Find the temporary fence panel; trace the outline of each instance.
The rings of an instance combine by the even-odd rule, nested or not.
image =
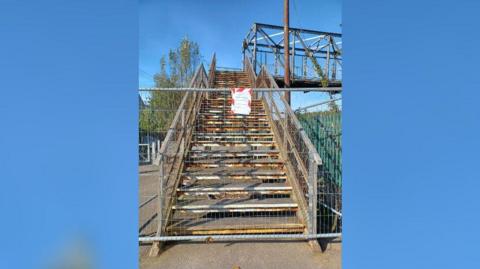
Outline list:
[[[338,102],[334,98],[331,102],[327,102],[317,106],[310,106],[304,109],[298,109],[296,113],[299,120],[313,144],[314,144],[323,162],[321,173],[323,179],[319,183],[319,206],[320,214],[323,218],[321,221],[322,225],[321,232],[341,232],[342,202],[341,196],[342,190],[342,161],[341,120],[341,113]]]
[[[147,109],[151,102],[145,102],[145,126],[159,126],[170,122],[168,129],[163,129],[163,141],[157,154],[158,158],[152,163],[158,176],[158,182],[150,181],[157,190],[156,194],[145,195],[141,202],[141,212],[147,203],[155,203],[156,207],[150,209],[151,217],[140,217],[145,223],[141,224],[140,241],[191,240],[211,237],[238,238],[300,238],[307,239],[338,236],[341,229],[323,230],[325,218],[321,216],[333,213],[322,210],[325,196],[318,191],[325,191],[322,160],[297,117],[283,97],[282,90],[256,91],[260,87],[274,88],[274,80],[265,72],[258,77],[254,74],[236,74],[246,81],[253,81],[254,91],[251,102],[251,112],[247,115],[234,114],[231,110],[232,101],[230,88],[201,91],[216,85],[208,78],[202,66],[197,71],[189,89],[182,91],[166,91],[161,94],[174,94],[182,97],[175,110],[159,108],[156,115]],[[158,89],[149,89],[140,94],[146,96],[154,96]],[[209,70],[209,78],[226,76]],[[150,131],[145,137],[161,137],[157,133]],[[215,69],[215,61],[210,65]],[[145,210],[141,215],[149,215]],[[151,226],[157,227],[153,232]]]

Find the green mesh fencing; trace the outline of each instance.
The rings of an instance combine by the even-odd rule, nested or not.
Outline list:
[[[308,136],[316,148],[323,162],[323,174],[326,180],[336,183],[337,186],[341,188],[342,182],[342,156],[341,133],[341,112],[331,111],[322,111],[320,112],[313,112],[297,113],[297,116]]]

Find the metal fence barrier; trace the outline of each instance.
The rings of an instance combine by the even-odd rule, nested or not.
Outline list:
[[[335,98],[326,102],[302,108],[296,110],[296,115],[310,139],[315,146],[323,162],[321,173],[322,180],[319,183],[319,213],[322,225],[319,230],[322,232],[341,232],[342,210],[342,167],[341,114],[341,105],[340,98]]]
[[[158,175],[157,182],[149,178],[149,186],[156,186],[156,193],[145,193],[141,200],[140,217],[140,242],[179,240],[232,239],[261,239],[272,238],[309,239],[341,236],[341,206],[334,204],[341,196],[341,188],[332,188],[330,176],[326,176],[321,156],[318,152],[318,144],[313,144],[302,122],[286,102],[280,89],[264,67],[258,76],[247,71],[248,77],[255,85],[251,114],[247,116],[232,115],[224,108],[229,106],[229,88],[214,89],[202,65],[197,71],[188,88],[182,91],[168,91],[162,92],[158,89],[140,89],[141,103],[141,140],[140,147],[148,150],[140,150],[141,160],[148,160],[155,167],[149,170],[140,171],[141,175]],[[249,180],[256,180],[256,184],[239,185],[247,176]],[[262,210],[253,209],[247,205],[250,200],[254,201]],[[209,201],[208,213],[198,201]],[[266,203],[270,199],[276,199],[276,208]],[[209,233],[201,228],[209,225],[213,232]],[[222,226],[221,230],[212,229],[212,225]],[[236,151],[226,150],[234,144]],[[225,174],[226,170],[242,172]],[[164,99],[155,96],[160,91]],[[231,194],[225,194],[224,190],[232,190]],[[163,137],[160,149],[158,139]],[[229,199],[236,203],[224,203]],[[154,100],[164,100],[161,104]],[[204,183],[212,181],[207,187]],[[247,62],[246,69],[251,68]]]
[[[150,152],[151,154],[150,145],[151,144],[139,144],[139,163],[141,164],[150,163],[151,161],[151,157]]]

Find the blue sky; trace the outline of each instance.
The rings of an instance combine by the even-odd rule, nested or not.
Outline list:
[[[204,1],[185,0],[175,1],[140,0],[139,11],[139,87],[148,87],[153,85],[152,77],[159,69],[159,61],[161,56],[167,53],[170,48],[175,48],[183,37],[187,36],[199,44],[206,65],[209,63],[214,51],[217,55],[217,66],[228,67],[241,67],[241,43],[253,23],[257,22],[282,25],[283,21],[283,0],[276,0],[256,1],[252,0],[236,1],[224,1],[220,0]],[[341,32],[341,0],[314,1],[310,0],[290,0],[290,26],[336,32]],[[317,94],[309,94],[309,97],[293,95],[293,105],[305,105],[320,100],[325,95]]]

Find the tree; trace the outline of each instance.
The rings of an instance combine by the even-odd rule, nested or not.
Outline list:
[[[180,43],[178,47],[174,49],[170,49],[168,53],[168,65],[165,54],[160,58],[160,71],[154,75],[155,87],[161,88],[187,87],[201,61],[202,57],[197,43],[192,41],[185,37]],[[148,103],[140,112],[139,124],[140,132],[152,134],[163,132],[167,130],[183,97],[183,93],[177,92],[167,92],[155,91],[151,93]]]
[[[340,112],[340,109],[338,105],[335,101],[331,101],[328,105],[330,113],[331,112],[336,113]]]

